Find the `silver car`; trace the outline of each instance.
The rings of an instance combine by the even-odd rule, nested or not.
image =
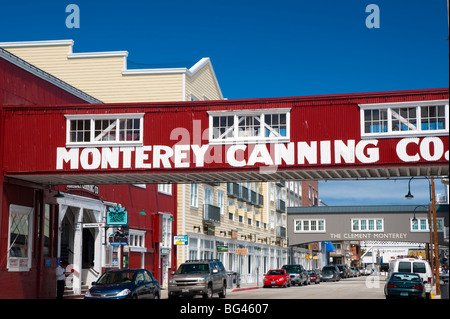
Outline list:
[[[181,264],[176,273],[172,272],[173,276],[169,281],[168,290],[168,297],[173,298],[183,296],[201,295],[207,299],[211,299],[214,293],[218,293],[220,298],[226,298],[227,278],[228,278],[223,264],[219,260],[213,259],[215,260],[189,260],[182,264]]]

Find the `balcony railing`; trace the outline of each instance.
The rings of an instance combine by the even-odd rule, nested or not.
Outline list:
[[[286,228],[281,226],[277,226],[276,229],[276,237],[279,238],[285,239],[286,237]]]
[[[227,183],[227,192],[228,196],[238,198],[240,198],[239,184],[235,183]]]
[[[216,206],[209,204],[204,204],[204,210],[203,221],[206,222],[217,224],[220,224],[220,219],[221,215],[220,212],[220,208]]]
[[[276,209],[279,213],[280,212],[284,213],[286,211],[285,206],[285,202],[282,200],[278,200],[277,203]]]

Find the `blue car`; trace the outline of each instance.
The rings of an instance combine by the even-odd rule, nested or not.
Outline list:
[[[419,274],[414,273],[398,272],[394,272],[388,280],[385,286],[385,293],[386,299],[395,298],[416,298],[425,299],[425,289],[424,284]]]
[[[92,287],[85,293],[85,299],[160,299],[160,287],[159,283],[147,269],[119,269],[117,270],[110,270],[102,274],[102,275],[97,281],[92,283]]]

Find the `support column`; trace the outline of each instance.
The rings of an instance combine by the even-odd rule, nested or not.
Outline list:
[[[82,277],[81,279],[82,265],[82,251],[83,229],[82,225],[83,217],[83,209],[81,206],[78,211],[75,215],[74,244],[74,249],[73,272],[73,290],[75,295],[81,294],[81,285]]]

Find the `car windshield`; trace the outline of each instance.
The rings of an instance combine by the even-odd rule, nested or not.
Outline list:
[[[394,273],[392,276],[392,280],[407,281],[414,281],[420,282],[420,276],[416,274],[411,273],[405,274]]]
[[[322,274],[327,275],[331,274],[334,272],[332,270],[328,269],[327,270],[323,270],[322,273]]]
[[[135,272],[129,271],[124,271],[122,272],[107,272],[102,275],[97,282],[97,285],[118,284],[129,283],[131,283],[135,274]]]
[[[280,270],[271,270],[266,274],[269,275],[285,275],[284,271]]]
[[[324,266],[323,271],[331,271],[329,272],[334,271],[335,271],[335,267],[334,266],[332,267],[325,267]]]
[[[188,264],[182,264],[178,269],[176,273],[178,274],[182,274],[201,273],[209,273],[210,271],[209,264],[190,264],[186,263]]]
[[[287,266],[283,266],[283,270],[284,269],[289,273],[300,273],[302,270],[301,266],[297,265],[285,265]]]
[[[308,271],[309,274],[315,274],[315,271]]]

